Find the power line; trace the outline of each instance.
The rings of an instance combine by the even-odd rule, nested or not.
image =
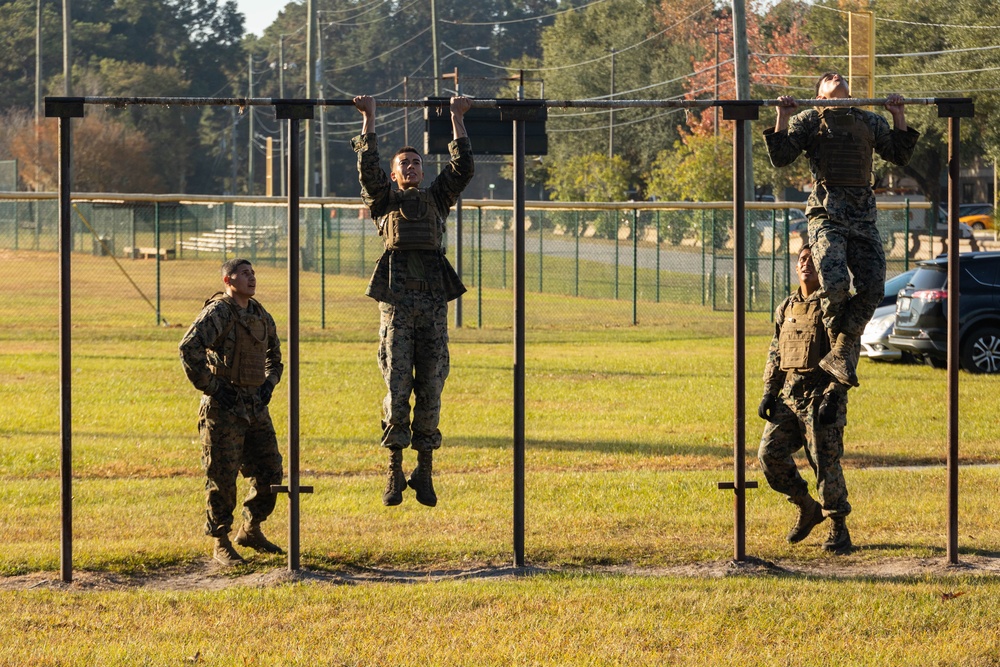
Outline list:
[[[518,71],[535,72],[558,71],[591,64],[605,60],[610,59],[612,55],[608,54],[593,59],[565,65],[538,68],[518,67],[511,67],[467,57],[468,60],[487,67],[512,72]],[[624,52],[631,50],[661,36],[667,32],[685,23],[703,11],[707,8],[714,7],[714,3],[708,3],[674,24],[634,44],[615,50],[614,55],[619,55]]]
[[[581,10],[594,5],[600,4],[609,0],[593,0],[592,2],[576,7],[572,7],[559,11],[548,14],[503,21],[483,22],[467,22],[441,19],[437,19],[443,23],[466,26],[488,26],[505,25],[526,22],[532,22],[539,21],[556,16],[567,13]]]
[[[341,67],[325,69],[325,71],[330,73],[342,71],[372,62],[399,49],[420,37],[431,30],[429,25],[427,28],[417,33],[409,39],[376,56],[364,61]]]

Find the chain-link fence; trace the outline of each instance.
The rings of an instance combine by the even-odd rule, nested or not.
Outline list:
[[[526,208],[525,276],[527,292],[556,297],[537,317],[529,317],[528,326],[574,319],[560,310],[586,311],[591,324],[617,326],[657,320],[678,306],[732,310],[734,277],[732,209],[730,203],[700,204],[654,203],[561,204],[529,201]],[[188,299],[203,298],[218,286],[217,269],[227,257],[246,256],[259,268],[288,266],[287,208],[282,200],[258,198],[185,198],[124,196],[120,199],[74,197],[71,229],[74,258],[90,258],[73,271],[98,271],[107,285],[122,284],[106,298],[137,293],[149,306],[148,323],[187,320],[196,309]],[[303,322],[325,328],[339,326],[346,304],[368,305],[363,288],[383,247],[360,199],[305,200],[300,214],[300,259],[307,292],[302,308]],[[510,201],[468,200],[449,219],[448,254],[469,289],[455,315],[457,324],[467,327],[509,328],[514,265],[514,237]],[[746,309],[767,314],[795,287],[794,258],[807,235],[800,210],[776,203],[772,209],[747,209]],[[0,196],[0,248],[19,253],[38,253],[40,263],[58,250],[57,201],[54,195],[9,195]],[[923,211],[902,201],[880,210],[879,223],[892,276],[907,269],[910,261],[933,256],[941,250],[941,239],[924,234]]]

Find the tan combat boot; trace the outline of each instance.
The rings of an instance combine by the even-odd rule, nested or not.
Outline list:
[[[820,368],[830,374],[837,382],[850,387],[855,387],[859,386],[856,370],[857,366],[857,337],[846,333],[838,333],[833,343],[833,347],[819,362]]]
[[[235,549],[227,535],[223,535],[215,538],[215,545],[213,551],[213,559],[223,566],[230,567],[241,564],[246,562]]]
[[[281,548],[267,539],[262,532],[259,523],[244,522],[237,534],[235,541],[238,545],[251,548],[259,552],[275,554],[283,554],[284,552]]]
[[[401,504],[403,497],[403,492],[406,487],[406,478],[402,468],[402,450],[392,449],[390,454],[386,486],[382,496],[383,504],[387,506],[393,506]]]
[[[432,465],[433,451],[419,451],[417,455],[417,465],[414,469],[407,484],[416,492],[417,501],[426,506],[434,507],[437,502],[437,498],[432,481]]]
[[[830,531],[822,546],[824,550],[836,553],[842,553],[848,551],[852,546],[850,535],[846,523],[846,517],[833,517]]]
[[[811,532],[813,528],[825,519],[822,510],[822,506],[810,496],[808,494],[804,496],[796,498],[789,498],[789,502],[798,505],[799,511],[796,522],[788,534],[786,539],[790,543],[797,543],[805,539]]]

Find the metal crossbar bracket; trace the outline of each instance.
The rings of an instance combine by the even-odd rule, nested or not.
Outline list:
[[[938,111],[938,117],[947,118],[951,118],[974,117],[974,104],[972,98],[948,98],[937,101]]]
[[[759,111],[762,101],[727,101],[720,104],[723,114],[723,119],[728,120],[755,120],[759,118]]]
[[[281,119],[308,120],[314,119],[314,105],[308,101],[282,100],[275,100],[276,118]]]
[[[736,490],[736,482],[718,482],[716,487],[720,490]],[[758,483],[755,481],[745,481],[743,485],[744,488],[758,488]]]
[[[290,493],[290,488],[286,485],[270,485],[270,489],[271,493]],[[298,486],[298,493],[313,493],[313,486]]]
[[[45,117],[58,117],[62,118],[79,117],[84,117],[84,98],[78,98],[64,97],[62,98],[46,98],[44,104],[44,113]]]

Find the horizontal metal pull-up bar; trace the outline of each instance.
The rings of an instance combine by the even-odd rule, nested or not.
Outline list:
[[[773,107],[782,104],[776,99],[754,100],[617,100],[595,99],[569,100],[524,100],[489,98],[471,98],[472,108],[515,108],[519,107],[574,108],[604,108],[613,109],[636,108],[707,108],[719,106]],[[354,106],[353,99],[216,98],[196,97],[123,97],[90,96],[86,97],[46,97],[46,103],[63,104],[89,104],[122,107],[137,105],[162,106],[275,106],[282,105],[305,106]],[[841,99],[794,99],[797,105],[807,107],[881,106],[886,104],[887,98],[845,98]],[[420,100],[392,99],[376,99],[376,105],[389,108],[420,107],[441,108],[450,105],[447,98]],[[905,98],[899,103],[907,105],[972,104],[972,98]]]

